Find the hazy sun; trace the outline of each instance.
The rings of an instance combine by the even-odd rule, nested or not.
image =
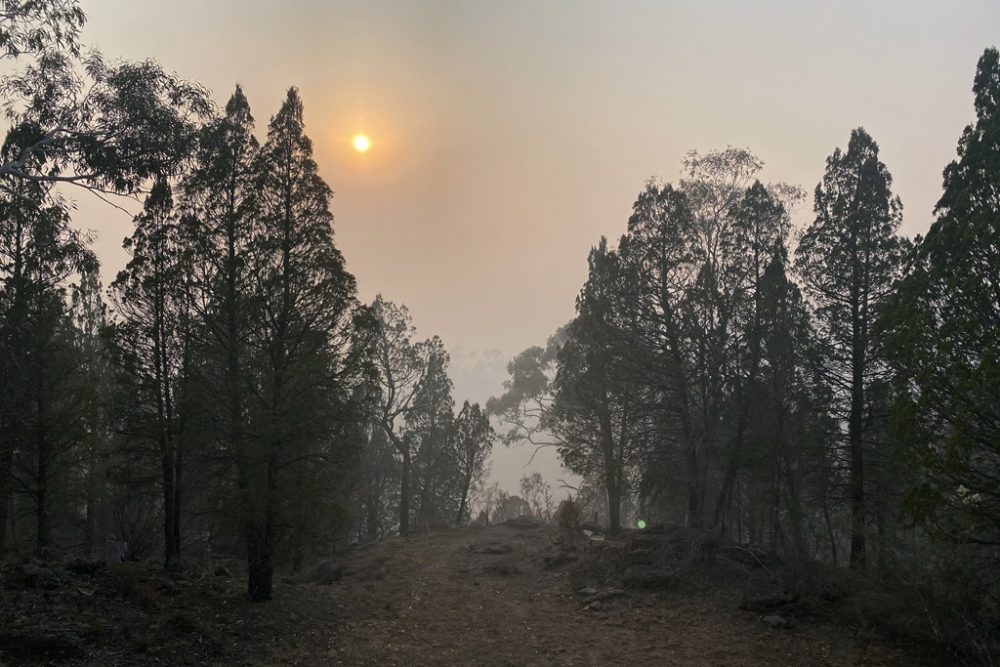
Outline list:
[[[369,138],[363,134],[353,136],[352,143],[355,150],[362,153],[366,152],[370,147],[371,143]]]

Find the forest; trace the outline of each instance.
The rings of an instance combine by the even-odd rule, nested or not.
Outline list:
[[[594,239],[573,320],[509,361],[507,383],[484,406],[456,396],[443,340],[418,336],[407,307],[382,296],[364,303],[334,236],[333,189],[320,177],[295,86],[266,124],[257,122],[239,84],[221,107],[200,84],[180,78],[153,61],[109,61],[79,44],[85,16],[74,0],[8,1],[0,14],[0,50],[8,71],[1,90],[9,127],[0,154],[0,558],[11,562],[125,558],[180,571],[216,553],[245,561],[245,594],[253,602],[271,600],[280,578],[360,543],[527,516],[554,522],[558,503],[570,496],[583,521],[612,535],[644,526],[684,526],[777,558],[799,573],[816,563],[921,583],[944,640],[986,656],[1000,617],[1000,52],[985,48],[973,78],[975,120],[961,134],[927,235],[907,238],[898,233],[904,210],[876,140],[863,128],[844,128],[844,145],[831,148],[821,180],[809,194],[796,184],[761,182],[764,162],[747,148],[688,152],[679,181],[650,180],[639,188],[622,237]],[[75,223],[73,198],[84,191],[105,199],[109,210],[131,200],[142,205],[124,246],[129,263],[105,286],[89,234]],[[539,475],[523,477],[519,495],[488,483],[491,450],[499,446],[551,448],[583,484],[556,489]]]

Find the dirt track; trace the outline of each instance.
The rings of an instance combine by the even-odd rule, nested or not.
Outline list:
[[[546,569],[543,555],[553,553],[554,532],[547,528],[528,530],[499,526],[482,529],[455,530],[390,540],[356,550],[346,559],[347,576],[327,589],[342,620],[323,655],[297,656],[309,664],[386,665],[877,665],[915,664],[917,658],[874,638],[859,637],[853,630],[821,623],[803,623],[791,628],[770,628],[758,616],[738,609],[741,591],[731,586],[709,586],[692,591],[631,596],[608,601],[599,612],[587,609],[587,599],[575,592],[568,574],[572,564]],[[492,542],[511,546],[510,554],[474,554],[469,545]]]
[[[619,566],[641,560],[642,540],[663,546],[665,537],[642,532],[599,543],[578,537],[569,549],[552,528],[535,524],[447,530],[356,547],[304,576],[278,577],[273,601],[261,604],[246,601],[243,573],[231,562],[235,576],[196,570],[166,574],[156,563],[131,563],[79,577],[63,571],[49,586],[32,585],[13,564],[0,572],[0,666],[69,664],[96,667],[172,665],[423,665],[432,666],[631,665],[931,665],[948,663],[851,626],[847,615],[784,604],[777,612],[791,627],[770,627],[763,614],[738,609],[748,592],[773,590],[773,573],[725,557],[701,567],[675,568],[649,590],[616,588],[627,578]]]

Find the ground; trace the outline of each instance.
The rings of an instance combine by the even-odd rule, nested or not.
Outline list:
[[[334,563],[325,563],[304,577],[277,579],[273,602],[255,605],[244,600],[241,580],[213,573],[167,575],[150,566],[128,564],[81,576],[60,575],[59,582],[25,581],[8,573],[0,602],[0,665],[35,664],[129,665],[217,664],[295,665],[945,665],[925,651],[892,642],[875,631],[806,613],[793,604],[745,611],[751,573],[740,577],[738,568],[717,568],[721,576],[682,572],[657,579],[655,569],[630,568],[632,586],[624,589],[609,563],[649,562],[652,551],[627,540],[592,541],[578,534],[571,543],[552,528],[529,523],[440,531],[355,547]]]

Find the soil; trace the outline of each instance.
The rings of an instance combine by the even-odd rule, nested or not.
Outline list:
[[[313,570],[321,577],[277,578],[274,601],[262,604],[247,603],[237,563],[213,564],[203,573],[166,574],[151,565],[125,564],[82,575],[60,571],[58,582],[26,582],[13,565],[0,573],[0,665],[36,664],[111,665],[486,665],[947,665],[928,652],[851,625],[788,605],[747,611],[747,595],[755,577],[734,567],[637,577],[644,587],[621,588],[621,577],[607,563],[647,562],[651,549],[629,550],[627,538],[597,542],[576,535],[571,542],[552,528],[528,523],[425,533],[352,548],[332,568],[328,562]]]

